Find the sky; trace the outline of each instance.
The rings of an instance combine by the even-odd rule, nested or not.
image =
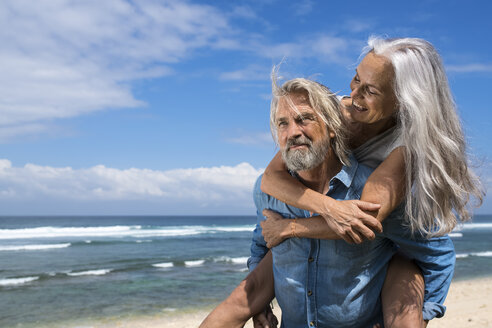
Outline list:
[[[430,41],[442,56],[468,142],[470,161],[488,190],[492,190],[492,111],[490,98],[492,83],[491,1],[422,0],[408,1],[350,1],[342,7],[333,1],[245,0],[241,1],[125,0],[85,1],[53,0],[5,0],[0,2],[0,215],[255,215],[251,192],[255,180],[277,151],[269,130],[270,74],[273,65],[281,63],[281,75],[285,78],[303,77],[315,79],[341,94],[350,94],[349,84],[363,48],[371,35],[390,37],[418,37]],[[492,213],[492,201],[487,199],[477,213]]]

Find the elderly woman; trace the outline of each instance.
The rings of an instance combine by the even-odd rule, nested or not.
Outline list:
[[[353,153],[359,162],[377,168],[369,178],[359,201],[337,201],[307,188],[288,173],[280,155],[276,156],[266,170],[262,180],[263,191],[288,204],[320,214],[321,217],[292,221],[280,218],[273,212],[265,213],[267,220],[262,223],[263,233],[268,246],[273,247],[295,232],[297,237],[322,238],[325,231],[332,231],[347,242],[358,243],[375,237],[371,229],[379,231],[383,222],[383,230],[400,231],[386,236],[399,246],[401,251],[418,265],[425,281],[424,310],[423,319],[428,320],[444,314],[443,302],[451,279],[454,263],[454,250],[447,234],[458,222],[470,219],[468,208],[471,195],[482,201],[483,194],[478,181],[468,166],[465,150],[465,141],[440,57],[431,44],[421,39],[387,39],[371,38],[364,58],[359,65],[351,84],[351,98],[344,100],[343,114],[351,131],[350,144]],[[271,268],[262,261],[258,268],[267,273],[253,272],[211,316],[226,312],[220,310],[231,306],[244,315],[257,313],[273,292],[270,286]],[[416,300],[403,300],[405,293],[403,280],[421,274],[407,262],[398,260],[406,266],[390,265],[382,295],[384,320],[386,327],[399,324],[401,309]],[[400,220],[383,221],[400,203],[404,200],[405,211]],[[411,316],[409,320],[417,327],[422,318]],[[243,301],[245,293],[249,302]],[[396,223],[400,229],[393,229]],[[260,294],[258,288],[265,288]],[[395,310],[394,304],[400,304]],[[292,225],[299,225],[293,230]]]

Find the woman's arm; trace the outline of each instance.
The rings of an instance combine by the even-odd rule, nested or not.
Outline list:
[[[381,163],[369,177],[363,189],[361,200],[381,204],[379,209],[370,213],[380,222],[384,220],[402,201],[406,193],[405,171],[404,148],[398,147],[392,151],[388,157]]]
[[[324,217],[329,227],[342,239],[350,243],[359,243],[363,241],[359,236],[369,239],[374,239],[375,235],[373,231],[381,232],[382,228],[380,222],[363,211],[376,211],[380,207],[379,205],[358,200],[353,200],[339,201],[308,188],[289,174],[282,159],[281,154],[277,153],[266,169],[263,176],[261,186],[262,191],[290,205],[317,213]]]
[[[242,328],[249,318],[264,310],[267,305],[273,300],[274,296],[273,270],[272,267],[272,256],[270,250],[258,265],[233,291],[230,295],[211,312],[201,324],[199,328]]]
[[[406,191],[404,180],[405,168],[403,148],[399,147],[391,152],[384,162],[370,175],[364,187],[361,198],[362,203],[369,202],[382,204],[374,211],[363,213],[379,223],[383,220],[401,203]],[[274,212],[268,211],[265,215],[268,219],[262,223],[264,236],[269,248],[273,247],[287,238],[292,237],[292,228],[296,226],[298,237],[325,239],[338,239],[343,238],[345,241],[359,243],[365,238],[372,239],[356,228],[349,230],[346,225],[338,225],[345,228],[345,236],[341,236],[338,230],[332,227],[331,220],[324,217],[326,224],[321,221],[319,217],[315,217],[296,221],[284,219],[280,222]],[[285,178],[269,178],[265,185],[266,170],[262,180],[262,187],[270,185],[271,190],[277,189],[285,198],[278,198],[285,202],[296,201],[291,205],[301,207],[319,213],[312,205],[320,206],[325,201],[342,207],[357,201],[337,201],[308,188],[294,178],[285,170],[281,172],[276,168],[274,175],[281,175]],[[281,159],[277,155],[271,163],[274,169]],[[314,202],[308,201],[312,195]],[[311,208],[301,206],[309,204]],[[295,196],[301,194],[297,200]],[[293,194],[288,194],[290,189]]]

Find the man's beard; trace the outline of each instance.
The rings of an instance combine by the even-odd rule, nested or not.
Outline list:
[[[329,150],[330,145],[330,138],[326,137],[317,142],[313,142],[305,136],[300,136],[300,137],[288,139],[286,145],[281,151],[283,159],[288,169],[295,172],[312,169],[321,164],[325,159]],[[298,149],[290,150],[290,147],[295,145],[306,145],[308,149]]]

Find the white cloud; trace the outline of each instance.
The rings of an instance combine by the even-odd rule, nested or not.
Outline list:
[[[271,133],[264,132],[262,133],[254,133],[244,134],[234,137],[228,138],[227,141],[231,143],[233,143],[245,145],[266,145],[270,146],[274,145],[273,139]]]
[[[24,124],[41,124],[47,120],[70,117],[104,109],[142,106],[143,102],[136,99],[132,93],[130,83],[136,79],[151,78],[172,74],[171,64],[181,60],[200,48],[220,46],[232,43],[225,36],[229,30],[228,21],[222,13],[210,6],[193,4],[178,0],[129,2],[122,0],[99,1],[43,0],[35,1],[14,0],[0,2],[0,85],[0,125],[12,129]]]
[[[352,56],[353,49],[360,49],[360,41],[329,35],[325,35],[321,34],[314,37],[307,37],[292,42],[280,43],[277,44],[273,43],[253,41],[249,47],[259,55],[264,57],[271,58],[278,60],[282,58],[293,59],[314,58],[322,62],[340,63],[347,64]]]
[[[357,33],[371,30],[373,28],[373,24],[367,21],[360,19],[348,19],[345,24],[348,30]]]
[[[236,81],[249,80],[249,81],[256,80],[262,80],[269,81],[270,75],[271,67],[262,67],[258,65],[252,64],[245,68],[220,74],[219,78],[222,80],[232,80]]]
[[[256,169],[247,163],[242,163],[235,166],[226,166],[203,168],[179,169],[164,171],[137,168],[123,169],[111,168],[101,165],[83,169],[74,169],[70,167],[55,167],[27,164],[22,167],[14,167],[9,160],[3,159],[0,163],[0,192],[3,202],[19,202],[20,208],[13,210],[22,215],[23,209],[28,208],[31,201],[36,202],[45,199],[62,203],[66,201],[75,201],[88,203],[115,202],[120,202],[123,210],[127,201],[140,202],[158,202],[165,206],[169,206],[176,202],[186,203],[189,208],[198,207],[204,207],[213,202],[214,207],[227,204],[228,208],[253,208],[251,192],[256,178],[262,173],[263,169]],[[186,208],[181,213],[187,213]]]
[[[308,14],[312,11],[313,7],[313,1],[309,0],[303,0],[301,1],[297,1],[293,6],[293,10],[296,15],[303,16]]]
[[[488,64],[472,63],[474,64],[454,65],[447,65],[445,69],[449,72],[465,73],[476,72],[492,72],[492,64]]]

